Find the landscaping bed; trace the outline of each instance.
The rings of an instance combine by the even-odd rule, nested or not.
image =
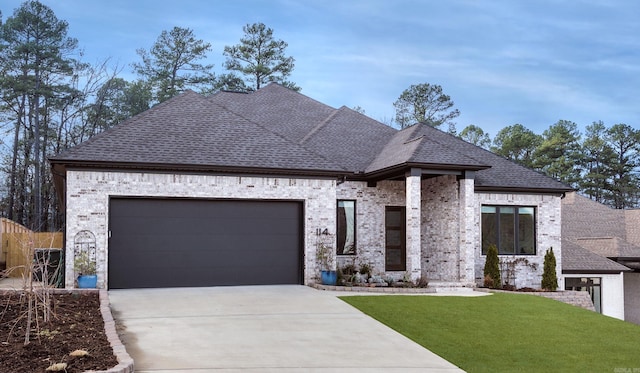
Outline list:
[[[98,291],[76,292],[54,292],[51,296],[51,316],[49,322],[44,322],[42,312],[38,311],[32,319],[30,342],[24,345],[28,308],[25,293],[21,291],[0,291],[0,362],[0,372],[45,372],[47,368],[56,363],[67,363],[66,369],[61,371],[69,373],[93,370],[108,370],[119,364],[105,332],[105,325],[100,308],[100,298]],[[68,355],[75,350],[87,351],[88,355],[75,357]]]

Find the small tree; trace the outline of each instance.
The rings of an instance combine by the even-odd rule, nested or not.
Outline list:
[[[542,288],[549,291],[554,291],[558,288],[557,282],[556,265],[556,261],[554,253],[552,247],[548,250],[547,250],[544,258],[544,262],[542,280]]]
[[[492,244],[488,248],[486,256],[486,260],[484,268],[484,286],[492,288],[501,288],[501,276],[500,272],[499,265],[498,251],[496,246]]]

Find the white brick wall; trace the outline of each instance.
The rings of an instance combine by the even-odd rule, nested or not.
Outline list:
[[[304,201],[304,283],[314,282],[319,270],[315,262],[315,232],[319,228],[334,234],[336,227],[336,199],[356,199],[356,242],[357,256],[338,256],[338,265],[354,262],[370,264],[376,274],[384,274],[385,258],[385,233],[384,224],[385,206],[406,206],[407,190],[405,181],[379,181],[375,187],[369,187],[366,182],[347,182],[337,185],[333,179],[321,180],[315,179],[157,173],[82,171],[69,170],[67,174],[67,239],[66,286],[73,287],[75,276],[73,269],[73,238],[80,230],[90,230],[96,237],[99,288],[107,283],[109,196],[251,199],[294,200]],[[535,273],[524,272],[518,275],[518,286],[539,286],[544,252],[548,247],[553,246],[560,274],[560,197],[538,195],[473,193],[473,179],[457,180],[456,176],[448,175],[423,180],[408,190],[413,200],[417,198],[415,187],[420,184],[419,229],[420,243],[413,254],[408,246],[408,268],[414,278],[422,275],[433,281],[476,283],[481,284],[484,261],[480,245],[480,205],[485,204],[507,205],[513,204],[537,207],[537,255],[528,259],[539,264],[539,271]],[[389,274],[401,279],[405,273],[394,272]]]
[[[421,182],[420,203],[420,257],[409,257],[411,251],[407,247],[408,268],[410,273],[411,261],[417,259],[419,263],[420,273],[411,273],[412,277],[424,276],[433,281],[474,283],[474,268],[475,226],[462,229],[469,241],[461,242],[459,221],[461,213],[458,182],[454,174],[426,179]],[[385,206],[405,206],[407,190],[405,181],[385,181],[377,183],[377,187],[368,187],[365,182],[348,182],[337,186],[337,199],[356,199],[356,227],[357,257],[343,256],[338,258],[338,265],[368,263],[372,265],[374,273],[390,275],[395,278],[403,278],[404,272],[393,272],[385,273],[385,241],[384,220]],[[467,208],[474,212],[473,180],[463,180],[466,186],[463,191]],[[474,221],[473,216],[469,220]]]
[[[66,239],[67,254],[66,269],[66,287],[73,287],[75,278],[73,267],[73,238],[80,230],[89,230],[96,235],[98,287],[104,287],[107,282],[108,229],[109,203],[109,196],[207,198],[296,200],[304,201],[305,267],[304,283],[312,282],[317,273],[315,261],[315,232],[317,228],[335,230],[336,202],[335,180],[302,179],[288,178],[201,175],[189,174],[166,174],[123,172],[69,171],[67,173],[67,189],[66,202],[67,206]]]
[[[385,206],[405,206],[405,181],[382,181],[377,183],[377,187],[368,187],[366,182],[348,182],[338,185],[336,193],[338,199],[356,200],[356,248],[358,257],[348,256],[340,256],[337,263],[342,266],[356,260],[356,265],[366,263],[371,265],[375,274],[384,273],[385,263],[385,229],[384,224]],[[332,232],[336,230],[334,225]],[[398,277],[402,278],[401,273]]]
[[[459,208],[458,183],[455,176],[449,175],[423,180],[422,185],[422,195],[423,211],[422,220],[423,224],[422,247],[423,273],[430,281],[438,281],[457,282],[459,271]]]
[[[542,275],[545,251],[552,246],[556,260],[556,271],[559,283],[557,288],[564,289],[564,282],[561,275],[561,196],[506,193],[476,193],[475,220],[479,228],[475,231],[475,277],[477,285],[482,285],[484,265],[486,257],[481,254],[481,230],[480,226],[482,205],[515,205],[536,207],[536,244],[537,254],[524,256],[501,255],[500,258],[504,260],[511,260],[522,257],[527,259],[531,263],[537,264],[537,270],[533,271],[529,265],[518,265],[515,280],[515,286],[519,288],[524,287],[540,288]]]

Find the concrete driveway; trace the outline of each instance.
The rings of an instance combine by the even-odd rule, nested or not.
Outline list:
[[[136,372],[188,372],[192,373],[234,371],[277,372],[342,371],[463,372],[457,367],[336,298],[336,293],[326,292],[303,286],[264,286],[117,290],[108,292],[114,317],[123,329],[123,342],[135,363]]]

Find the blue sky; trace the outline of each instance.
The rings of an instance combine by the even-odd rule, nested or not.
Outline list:
[[[602,120],[608,125],[624,123],[640,128],[640,2],[633,0],[542,0],[530,1],[496,0],[492,1],[452,0],[445,1],[375,0],[269,0],[203,1],[125,0],[41,0],[69,25],[69,35],[78,39],[85,53],[83,59],[92,63],[108,58],[124,67],[122,77],[133,79],[130,64],[140,59],[134,51],[138,48],[149,49],[160,33],[175,26],[192,28],[197,37],[212,44],[209,62],[215,64],[216,73],[223,72],[223,47],[237,43],[243,35],[242,26],[260,21],[273,29],[275,37],[289,43],[287,51],[297,61],[291,80],[302,88],[302,93],[334,107],[359,106],[374,119],[387,121],[394,117],[393,103],[410,84],[427,83],[440,84],[462,114],[456,119],[458,131],[470,124],[478,125],[493,136],[503,127],[519,123],[539,134],[560,119],[575,121],[582,129],[593,121]],[[5,20],[22,1],[1,0],[0,9]]]

